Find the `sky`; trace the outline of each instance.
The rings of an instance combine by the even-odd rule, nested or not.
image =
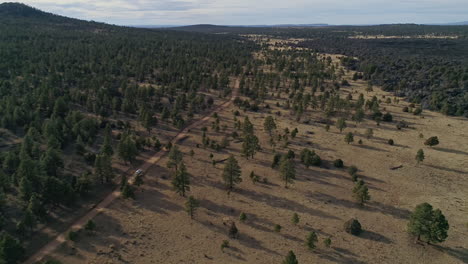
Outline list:
[[[338,25],[347,24],[429,23],[446,23],[468,21],[468,0],[306,0],[146,0],[23,0],[22,2],[42,10],[65,16],[120,25],[180,25],[203,24],[234,25],[308,24],[323,23]]]

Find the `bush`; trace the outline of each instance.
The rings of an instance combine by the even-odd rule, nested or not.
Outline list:
[[[231,226],[230,226],[228,234],[229,234],[229,237],[234,238],[234,239],[238,237],[238,230],[234,222],[232,222]]]
[[[84,225],[85,230],[91,231],[95,229],[96,225],[93,220],[88,220],[88,221],[85,225],[85,227]]]
[[[415,109],[414,108],[413,114],[416,115],[420,115],[422,112],[422,108],[418,107]]]
[[[344,223],[344,228],[347,233],[357,236],[362,233],[362,229],[361,225],[357,219],[351,218],[353,219],[351,219]]]
[[[348,170],[347,169],[349,175],[353,176],[353,175],[357,174],[358,170],[356,166],[353,165],[349,167]]]
[[[239,217],[239,220],[242,222],[244,222],[247,218],[246,214],[243,212],[242,212]]]
[[[424,142],[424,146],[425,145],[431,146],[431,147],[439,144],[439,141],[437,136],[434,136],[429,138]]]
[[[282,226],[278,224],[277,223],[274,227],[274,231],[276,232],[280,232],[282,228]]]
[[[325,247],[330,248],[331,244],[332,243],[331,238],[327,237],[329,238],[324,239],[323,244],[324,242]]]
[[[78,237],[78,232],[76,231],[77,232],[73,231],[71,231],[67,234],[67,238],[71,241],[76,241]]]
[[[403,112],[409,112],[409,109],[406,105],[403,109]]]
[[[333,164],[335,164],[333,165],[337,168],[343,168],[344,166],[344,164],[342,160],[340,159],[336,159]]]
[[[387,122],[392,122],[393,120],[393,116],[388,112],[382,116],[382,121]]]
[[[388,142],[388,144],[393,146],[394,144],[394,140],[393,139],[389,139]]]
[[[227,240],[223,240],[222,244],[221,245],[221,249],[223,252],[225,248],[229,248],[229,241]]]

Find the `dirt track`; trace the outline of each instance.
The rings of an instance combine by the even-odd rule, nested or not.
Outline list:
[[[46,256],[53,252],[59,246],[66,241],[67,234],[71,231],[76,231],[84,227],[87,222],[92,219],[110,205],[114,200],[120,196],[120,189],[116,187],[116,189],[89,211],[74,223],[68,229],[61,233],[53,240],[48,243],[24,262],[26,264],[33,264],[42,260]],[[213,113],[224,109],[230,106],[238,94],[239,88],[237,80],[229,100],[216,107],[200,119],[187,126],[176,135],[170,142],[173,144],[186,137],[188,132],[192,129],[199,126],[207,121]],[[167,150],[161,150],[142,164],[140,168],[145,172],[155,164],[159,162],[163,156],[167,153]],[[133,182],[133,177],[129,177],[129,182]]]

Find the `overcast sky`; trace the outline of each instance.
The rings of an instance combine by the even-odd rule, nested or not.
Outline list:
[[[201,24],[243,25],[266,24],[310,24],[317,23],[340,24],[370,24],[393,23],[439,23],[468,21],[468,0],[307,0],[22,0],[27,4],[42,10],[70,17],[122,25],[178,25]]]

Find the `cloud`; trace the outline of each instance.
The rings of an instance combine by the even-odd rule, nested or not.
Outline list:
[[[25,3],[45,11],[67,16],[84,19],[124,25],[154,25],[171,24],[180,25],[206,23],[219,24],[248,24],[313,23],[346,24],[403,23],[413,22],[418,23],[449,22],[468,20],[468,6],[465,0],[358,0],[291,0],[287,1],[271,0],[134,0],[67,0],[24,0]]]

